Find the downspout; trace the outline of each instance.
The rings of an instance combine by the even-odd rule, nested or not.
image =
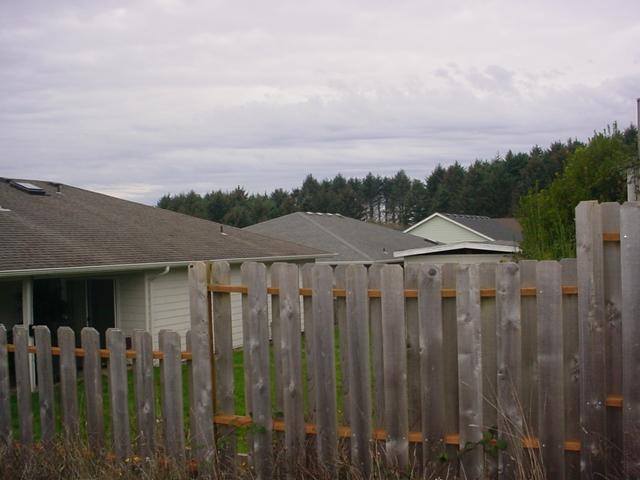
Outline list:
[[[167,265],[160,273],[151,276],[147,276],[147,282],[146,280],[147,290],[147,297],[146,308],[147,312],[146,319],[146,330],[153,335],[151,321],[151,282],[163,276],[167,275],[170,271],[171,267]]]

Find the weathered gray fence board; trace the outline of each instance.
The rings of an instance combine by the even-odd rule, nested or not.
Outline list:
[[[315,368],[313,343],[314,339],[313,333],[314,329],[312,297],[305,295],[302,299],[303,316],[304,320],[304,342],[306,358],[306,378],[307,402],[308,408],[307,417],[309,421],[315,422],[316,414],[316,399],[314,375]],[[300,267],[300,277],[302,288],[312,288],[312,269],[314,264],[308,263]]]
[[[620,247],[620,242],[605,242],[603,246],[604,308],[606,335],[606,394],[622,395],[622,328],[621,323],[622,305]],[[606,461],[608,465],[613,466],[615,470],[608,470],[609,474],[614,474],[616,467],[621,464],[623,447],[622,432],[622,408],[609,408],[606,412],[606,420],[607,442],[605,446]],[[601,203],[602,226],[603,232],[620,232],[620,204],[616,202]]]
[[[274,380],[274,388],[275,392],[274,405],[276,415],[282,415],[284,410],[283,403],[283,389],[282,366],[281,339],[282,331],[280,315],[280,299],[279,295],[269,295],[271,306],[271,332],[270,336],[271,340],[274,365],[273,372]],[[277,276],[270,272],[270,286],[278,288],[279,285]]]
[[[11,424],[10,387],[10,375],[8,358],[7,339],[6,327],[0,323],[0,447],[10,445],[12,439]]]
[[[143,457],[151,457],[154,453],[155,441],[155,412],[153,366],[153,347],[151,333],[141,330],[135,330],[133,333],[133,346],[136,353],[134,364],[134,376],[136,407],[136,412],[138,428],[138,450]]]
[[[342,394],[342,414],[341,423],[345,425],[350,424],[350,415],[349,410],[350,406],[349,393],[349,373],[347,360],[348,356],[348,342],[346,298],[341,296],[337,296],[334,301],[334,315],[335,321],[338,327],[339,351]],[[346,289],[346,265],[337,265],[334,271],[334,287],[338,289]]]
[[[196,420],[193,411],[194,402],[193,399],[194,395],[193,382],[193,360],[188,361],[187,374],[187,379],[189,398],[189,408],[190,430],[189,440],[193,443],[193,433],[196,428],[194,424]],[[188,330],[185,335],[186,350],[192,352],[192,339],[191,330]]]
[[[271,268],[272,278],[277,278],[280,291],[280,311],[283,393],[283,400],[285,427],[285,450],[288,464],[287,475],[291,478],[296,478],[296,469],[302,465],[305,454],[305,435],[301,351],[301,327],[299,289],[299,273],[297,265],[293,264],[276,263]]]
[[[38,386],[39,409],[40,415],[41,441],[46,444],[50,444],[54,440],[55,434],[55,412],[53,378],[53,370],[51,350],[51,334],[49,328],[43,325],[38,325],[34,327],[34,333],[36,349],[36,359]]]
[[[123,460],[131,456],[131,446],[129,426],[127,369],[125,350],[125,340],[123,332],[118,329],[112,328],[107,330],[106,335],[106,345],[109,352],[108,373],[109,371],[109,390],[111,421],[111,430],[114,453],[119,460]]]
[[[316,355],[314,359],[315,367],[314,375],[316,399],[317,447],[319,464],[326,470],[326,475],[335,476],[337,456],[336,377],[335,361],[333,295],[332,291],[333,281],[332,268],[326,265],[315,265],[312,270],[314,338],[314,350]]]
[[[623,434],[624,458],[626,473],[630,478],[640,478],[640,437],[638,429],[640,422],[640,352],[640,210],[640,202],[625,202],[621,209],[621,236],[622,312],[622,324],[623,334],[622,345],[624,362],[623,367],[623,393],[624,399],[623,410],[624,430]]]
[[[348,339],[348,354],[347,363],[349,367],[351,426],[351,459],[354,465],[365,478],[369,478],[372,471],[371,446],[372,425],[371,420],[372,411],[370,386],[371,382],[369,347],[369,301],[367,292],[368,284],[366,267],[360,265],[350,265],[346,271],[346,283],[347,295],[346,299]]]
[[[596,201],[580,203],[576,208],[576,237],[579,299],[580,355],[582,366],[580,378],[581,390],[581,466],[583,478],[593,478],[606,475],[605,460],[606,418],[606,330],[604,320],[604,292],[602,222],[601,207]]]
[[[442,298],[443,332],[444,358],[444,396],[446,427],[446,432],[457,432],[459,428],[458,387],[458,352],[457,329],[457,303],[456,298]],[[442,287],[446,289],[456,289],[456,264],[448,263],[441,266]],[[447,445],[447,451],[449,458],[455,458],[458,453],[458,447],[454,445]],[[448,472],[449,474],[454,476],[456,472]]]
[[[216,398],[215,413],[221,415],[235,415],[235,407],[233,357],[233,341],[231,296],[227,294],[214,293],[212,299],[215,350],[214,348],[216,388]],[[217,429],[217,435],[220,451],[221,459],[225,468],[229,470],[231,475],[236,468],[237,438],[234,427],[219,425]],[[230,267],[228,262],[214,262],[211,266],[211,281],[213,285],[220,284],[229,284],[231,280]]]
[[[496,318],[497,404],[499,412],[497,419],[498,431],[498,437],[507,441],[507,450],[499,453],[499,475],[501,479],[515,479],[518,466],[523,460],[520,438],[524,437],[521,398],[521,365],[522,343],[520,281],[520,271],[518,265],[514,263],[504,263],[497,266],[496,281]]]
[[[537,272],[538,359],[539,379],[539,440],[542,460],[547,477],[560,480],[564,479],[564,451],[565,429],[564,408],[558,408],[564,405],[564,378],[558,373],[563,371],[563,331],[562,310],[561,267],[559,263],[554,261],[538,262]]]
[[[384,428],[384,380],[383,357],[382,324],[381,298],[371,298],[369,306],[371,341],[372,386],[373,392],[373,424],[375,429]],[[378,264],[373,264],[369,269],[368,281],[370,289],[381,289],[381,275],[382,265]]]
[[[58,328],[57,334],[58,344],[60,348],[60,391],[62,415],[62,423],[63,431],[67,440],[77,439],[79,432],[78,399],[77,394],[77,360],[75,354],[76,341],[75,338],[75,333],[71,327],[64,326]]]
[[[385,423],[387,435],[386,448],[386,459],[392,466],[401,470],[406,470],[409,465],[408,438],[407,376],[406,337],[406,331],[404,317],[403,269],[397,265],[385,265],[382,269],[381,279],[382,311],[382,327],[384,380]]]
[[[528,436],[536,436],[538,429],[538,379],[537,356],[537,301],[535,297],[529,296],[521,296],[522,355],[522,396],[521,400],[524,416],[525,426]],[[537,262],[532,260],[524,260],[519,263],[520,269],[521,287],[526,288],[536,287],[536,268]]]
[[[418,369],[412,373],[420,372],[421,388],[421,396],[420,403],[423,414],[421,418],[421,430],[423,434],[423,467],[425,472],[432,470],[445,450],[444,440],[446,432],[444,377],[444,345],[442,300],[441,296],[442,282],[440,266],[423,264],[418,271],[418,312],[420,365]]]
[[[23,444],[30,445],[33,441],[33,419],[31,401],[30,376],[29,367],[28,340],[28,334],[27,327],[20,325],[13,326],[13,339],[15,347],[14,361],[15,365],[17,405],[20,429],[20,440]]]
[[[249,351],[248,362],[245,367],[249,372],[249,393],[251,400],[251,415],[253,423],[256,427],[252,433],[252,441],[253,465],[258,478],[267,479],[271,477],[273,469],[272,452],[272,411],[270,385],[269,358],[269,340],[266,269],[264,265],[253,262],[247,262],[241,266],[242,283],[247,286],[246,300],[248,304],[246,325],[248,330],[244,334],[244,349]]]
[[[483,449],[478,445],[473,445],[482,440],[483,419],[482,362],[481,349],[482,339],[481,335],[482,327],[480,296],[479,265],[459,265],[457,273],[457,305],[458,347],[459,417],[460,448],[467,448],[461,459],[460,466],[464,477],[468,479],[480,479],[483,475]]]
[[[191,398],[191,412],[193,416],[192,445],[192,449],[196,459],[203,464],[211,464],[215,461],[214,450],[214,438],[213,423],[211,419],[213,415],[211,362],[209,324],[209,311],[210,307],[207,287],[209,279],[209,269],[207,264],[203,262],[198,262],[189,265],[188,273],[190,295],[191,349],[193,353],[192,370],[193,391],[198,393]]]
[[[580,409],[579,358],[578,303],[577,295],[564,295],[563,300],[563,326],[564,378],[565,416],[565,435],[567,440],[580,440],[580,418],[579,413]],[[565,452],[565,477],[572,480],[580,477],[580,452]],[[577,265],[575,259],[562,259],[561,263],[562,269],[562,284],[568,286],[577,284]]]
[[[92,328],[83,328],[81,332],[81,343],[84,351],[83,362],[83,372],[85,388],[86,407],[87,434],[90,447],[95,451],[100,451],[104,444],[104,425],[103,408],[102,385],[101,362],[99,354],[100,341],[98,331]]]
[[[420,334],[418,316],[418,302],[417,298],[405,298],[405,307],[406,343],[407,367],[407,372],[420,372]],[[420,375],[413,374],[408,376],[407,381],[408,417],[409,431],[420,431],[422,422],[421,417],[420,398],[421,400],[420,381]],[[414,290],[418,288],[418,275],[420,264],[407,264],[404,270],[404,288]]]
[[[162,329],[159,333],[159,346],[163,356],[161,364],[162,411],[166,451],[170,457],[177,461],[183,461],[185,453],[183,418],[182,376],[181,359],[181,347],[180,336],[175,332]]]

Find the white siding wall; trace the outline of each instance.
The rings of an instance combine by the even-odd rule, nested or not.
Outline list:
[[[146,330],[147,326],[146,319],[146,285],[144,273],[137,273],[133,274],[120,276],[116,279],[117,285],[118,328],[122,329],[126,336],[131,336],[135,329],[142,329]]]
[[[184,336],[190,328],[188,277],[187,267],[173,269],[167,274],[156,277],[149,274],[148,278],[151,322],[151,331],[154,341],[154,346],[157,347],[159,330],[169,329],[179,333],[183,339],[181,348],[185,348]]]
[[[430,221],[426,222],[408,233],[434,241],[447,244],[465,241],[486,241],[486,238],[482,237],[439,217],[433,217]]]

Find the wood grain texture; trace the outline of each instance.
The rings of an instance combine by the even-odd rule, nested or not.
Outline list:
[[[583,478],[593,478],[606,475],[605,459],[606,419],[605,401],[606,397],[606,333],[604,303],[604,288],[602,222],[601,206],[596,201],[580,202],[576,209],[576,238],[577,256],[579,324],[581,371],[580,379],[581,390],[581,471]]]
[[[270,335],[274,365],[273,371],[275,392],[274,405],[276,416],[281,416],[284,410],[283,403],[282,355],[281,350],[281,336],[280,301],[280,294],[270,296],[269,298],[271,305],[271,331]],[[279,288],[278,277],[270,272],[270,284],[272,288]]]
[[[554,261],[541,261],[537,266],[538,293],[537,297],[538,341],[539,396],[538,400],[539,418],[539,438],[542,460],[547,477],[561,480],[565,478],[564,442],[565,438],[565,427],[564,408],[557,408],[564,405],[564,379],[558,373],[563,371],[563,331],[561,281],[561,265]]]
[[[109,376],[109,391],[112,441],[114,453],[117,459],[123,460],[131,456],[131,445],[129,425],[127,370],[125,351],[125,340],[123,332],[119,329],[111,328],[106,331],[106,345],[110,355],[108,368]]]
[[[369,347],[369,300],[367,296],[367,272],[365,267],[361,265],[350,265],[346,271],[346,314],[348,321],[346,327],[348,331],[347,361],[349,368],[351,429],[351,459],[353,464],[365,478],[369,478],[372,471],[371,445],[372,423],[371,381]]]
[[[102,385],[101,362],[99,351],[100,341],[98,332],[93,328],[82,328],[81,335],[81,343],[84,351],[83,364],[83,374],[85,387],[86,407],[87,434],[90,448],[94,451],[98,452],[102,450],[104,443],[104,425],[103,408]]]
[[[163,355],[160,374],[162,393],[162,410],[166,453],[177,462],[183,462],[185,455],[185,446],[183,420],[182,370],[180,354],[181,348],[180,336],[175,332],[162,329],[159,333],[159,345]]]
[[[371,343],[372,386],[373,390],[373,424],[375,429],[384,428],[384,382],[382,320],[381,297],[370,298],[369,309],[370,321]],[[374,264],[369,267],[368,277],[369,289],[381,289],[381,278],[382,264]]]
[[[483,387],[481,346],[482,320],[481,316],[479,265],[459,265],[457,269],[457,310],[459,405],[459,419],[460,447],[466,450],[460,461],[461,474],[468,479],[481,479],[483,475],[483,452],[480,446],[473,446],[482,439],[483,419]]]
[[[314,345],[313,347],[314,337],[313,335],[314,325],[312,299],[310,296],[302,297],[302,313],[304,321],[304,340],[306,359],[306,379],[305,383],[307,392],[306,398],[308,407],[306,417],[310,422],[315,422],[316,414],[316,403],[315,382],[313,379],[315,369],[314,354]],[[312,284],[312,269],[314,264],[306,263],[300,269],[300,278],[302,287],[310,289]]]
[[[20,440],[22,444],[29,445],[33,443],[33,418],[31,402],[31,396],[29,364],[29,354],[27,350],[28,344],[28,331],[26,326],[16,324],[13,328],[13,340],[15,347],[14,361],[15,365],[17,407],[20,429]]]
[[[342,410],[341,423],[346,425],[350,424],[349,378],[348,357],[348,339],[346,301],[346,292],[344,297],[340,296],[336,296],[334,300],[334,320],[338,328],[339,352],[342,394]],[[334,270],[334,285],[335,289],[345,290],[346,286],[346,265],[337,265]]]
[[[525,425],[530,435],[536,436],[538,428],[538,372],[537,343],[538,339],[537,328],[537,302],[535,297],[525,296],[521,294],[522,359],[522,397],[521,401],[523,409]],[[536,274],[537,262],[533,260],[524,260],[519,262],[521,283],[521,288],[531,288],[536,292]]]
[[[640,353],[640,239],[640,202],[625,202],[621,208],[621,230],[622,320],[622,326],[623,336],[622,340],[623,370],[623,394],[624,398],[623,411],[624,428],[623,435],[625,473],[631,478],[640,478],[640,436],[638,430],[640,423]]]
[[[155,411],[153,365],[153,347],[151,333],[141,330],[134,330],[132,339],[134,349],[136,352],[136,357],[134,363],[134,377],[136,408],[136,413],[138,429],[138,434],[137,441],[139,454],[144,457],[150,457],[154,454],[155,448]]]
[[[405,472],[409,466],[408,435],[407,376],[406,337],[404,299],[402,294],[403,284],[403,268],[397,265],[386,265],[382,268],[381,277],[382,303],[382,326],[384,383],[385,423],[387,432],[386,451],[386,459],[392,467]]]
[[[41,441],[46,445],[50,445],[53,441],[55,436],[55,409],[54,396],[53,373],[53,365],[51,351],[51,334],[49,328],[43,325],[35,325],[34,332],[36,351],[36,365],[37,369],[39,409],[40,415]]]
[[[12,419],[10,399],[11,395],[10,384],[10,374],[8,353],[7,344],[7,333],[4,325],[0,323],[0,447],[5,447],[10,445],[12,441]]]
[[[272,448],[272,420],[269,361],[269,332],[267,308],[267,295],[266,290],[267,284],[266,269],[263,264],[252,262],[245,262],[241,268],[241,272],[243,284],[247,285],[248,290],[246,298],[248,317],[246,323],[247,329],[244,339],[244,347],[248,352],[248,362],[245,366],[249,378],[248,392],[251,399],[251,409],[250,414],[256,427],[252,433],[251,448],[253,455],[253,465],[258,479],[270,479],[273,471]]]

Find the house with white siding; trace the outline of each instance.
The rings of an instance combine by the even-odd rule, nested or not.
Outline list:
[[[78,332],[83,326],[92,326],[102,333],[109,327],[121,328],[129,337],[136,328],[150,331],[156,340],[159,330],[167,328],[185,334],[190,324],[187,266],[190,262],[205,260],[227,260],[232,266],[232,283],[240,283],[240,263],[251,260],[270,264],[277,261],[304,263],[333,255],[314,248],[177,213],[124,200],[71,186],[43,181],[0,179],[0,322],[10,331],[14,324],[47,324],[53,332],[60,325],[70,326]],[[234,296],[234,344],[241,343],[240,299]]]

